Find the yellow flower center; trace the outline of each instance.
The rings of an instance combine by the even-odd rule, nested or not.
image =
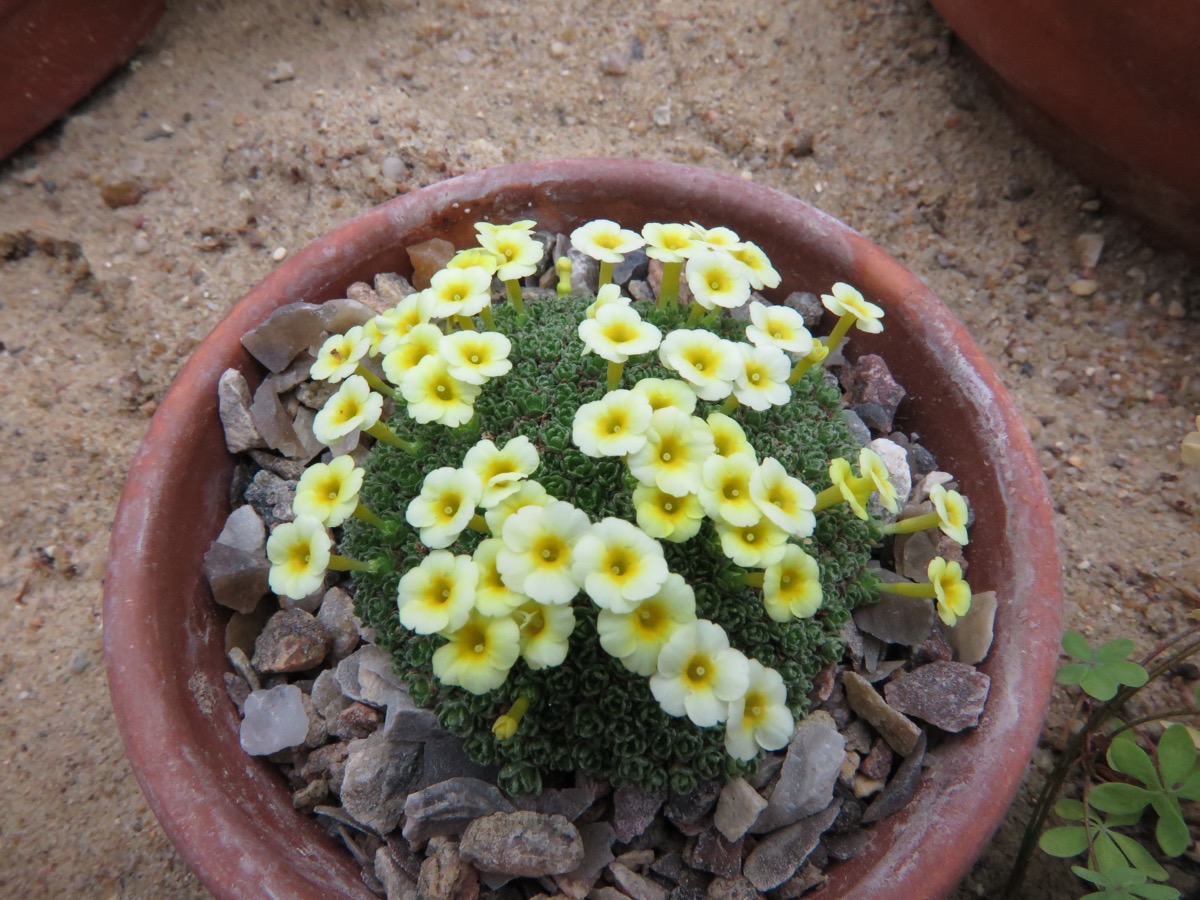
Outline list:
[[[659,637],[667,621],[667,617],[658,605],[648,602],[644,602],[634,622],[636,630],[643,639],[648,638]]]
[[[714,674],[714,667],[711,660],[705,654],[695,654],[688,661],[684,669],[684,678],[690,688],[694,690],[706,687],[712,682]]]
[[[486,655],[488,644],[488,637],[486,632],[481,626],[468,624],[463,627],[458,634],[458,638],[456,642],[461,650],[476,657],[482,657]]]
[[[745,695],[744,706],[743,723],[752,727],[762,721],[768,705],[767,700],[755,691],[750,691]]]
[[[535,558],[540,558],[548,567],[556,564],[566,549],[562,540],[555,535],[546,535],[540,539],[533,549]]]

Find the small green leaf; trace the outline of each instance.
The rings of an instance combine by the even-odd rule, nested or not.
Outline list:
[[[1039,840],[1039,847],[1049,855],[1060,858],[1068,858],[1076,856],[1086,851],[1088,847],[1087,831],[1081,826],[1066,826],[1048,829],[1044,832]]]
[[[1067,798],[1063,798],[1058,801],[1054,808],[1055,814],[1068,821],[1082,822],[1084,817],[1084,805],[1078,800]]]
[[[1115,661],[1104,664],[1104,668],[1122,684],[1136,688],[1145,685],[1149,679],[1149,674],[1145,668],[1135,662],[1123,661]]]
[[[1200,768],[1190,774],[1185,780],[1183,784],[1176,792],[1179,798],[1194,801],[1200,801]]]
[[[1077,685],[1091,671],[1090,667],[1084,665],[1079,663],[1067,663],[1057,670],[1056,679],[1058,683],[1066,686]]]
[[[1092,884],[1103,886],[1108,886],[1108,881],[1103,874],[1081,866],[1071,866],[1072,872],[1082,879]]]
[[[1182,817],[1182,812],[1176,799],[1172,795],[1156,794],[1152,799],[1155,810],[1159,816],[1155,834],[1157,842],[1164,853],[1171,857],[1178,857],[1190,846],[1191,840],[1188,828]]]
[[[1082,634],[1074,631],[1066,631],[1062,638],[1062,648],[1071,657],[1081,662],[1091,662],[1093,658],[1092,649]]]
[[[1117,693],[1119,686],[1118,680],[1105,668],[1093,668],[1080,680],[1080,687],[1090,696],[1101,701],[1111,700]]]
[[[1131,865],[1151,879],[1162,881],[1168,880],[1169,874],[1153,857],[1140,842],[1126,835],[1111,831],[1109,834]]]
[[[1126,659],[1135,649],[1134,641],[1127,639],[1115,639],[1104,644],[1096,649],[1094,656],[1096,662],[1103,664]]]
[[[1150,756],[1133,741],[1123,740],[1114,740],[1108,749],[1107,758],[1110,766],[1117,771],[1135,778],[1151,790],[1161,788],[1158,773]]]
[[[1123,814],[1131,814],[1142,810],[1151,802],[1151,794],[1143,788],[1133,785],[1118,783],[1105,783],[1091,790],[1090,797],[1091,805],[1104,812]]]
[[[1109,814],[1104,823],[1105,827],[1110,830],[1116,828],[1135,824],[1141,817],[1141,810],[1136,812],[1121,814]]]
[[[1174,789],[1187,779],[1195,767],[1197,752],[1188,729],[1181,724],[1173,724],[1165,730],[1159,741],[1157,749],[1158,761],[1162,776],[1162,785],[1169,790]]]
[[[1107,873],[1128,866],[1128,861],[1108,831],[1103,831],[1095,836],[1092,846],[1097,869],[1101,872]]]
[[[1129,892],[1135,896],[1147,900],[1179,900],[1181,892],[1168,885],[1160,885],[1146,884],[1129,886]]]

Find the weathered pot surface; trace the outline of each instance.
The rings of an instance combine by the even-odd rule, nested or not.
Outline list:
[[[1200,165],[1196,164],[1200,137],[1200,81],[1195,72],[1195,51],[1200,42],[1200,5],[1169,0],[1143,0],[1134,4],[1111,0],[931,0],[934,7],[970,49],[999,98],[1016,119],[1057,156],[1123,206],[1146,219],[1171,238],[1200,253]]]
[[[783,290],[826,291],[834,281],[847,280],[887,311],[882,335],[856,334],[857,352],[880,352],[908,394],[900,417],[962,485],[977,514],[968,555],[973,586],[998,592],[994,647],[982,670],[993,679],[989,703],[980,728],[939,748],[917,796],[904,811],[874,827],[871,845],[861,857],[832,866],[820,897],[938,897],[950,891],[986,846],[1022,779],[1047,705],[1058,646],[1061,585],[1051,505],[1036,456],[1017,410],[977,345],[926,287],[884,252],[841,223],[796,199],[727,175],[677,165],[636,160],[575,159],[506,166],[446,181],[390,201],[341,226],[295,255],[248,294],[199,346],[168,391],[133,462],[112,535],[105,590],[105,647],[110,688],[127,754],[150,804],[180,854],[217,898],[369,896],[351,859],[311,818],[292,809],[289,789],[271,764],[244,754],[238,743],[239,717],[224,689],[223,621],[200,574],[201,558],[224,522],[232,461],[225,447],[217,409],[217,378],[231,365],[257,379],[257,368],[238,339],[281,304],[343,296],[347,285],[385,271],[411,272],[404,247],[440,235],[462,247],[474,245],[473,222],[531,218],[552,231],[568,231],[585,221],[604,216],[636,229],[648,221],[697,221],[728,226],[763,247],[783,277]]]

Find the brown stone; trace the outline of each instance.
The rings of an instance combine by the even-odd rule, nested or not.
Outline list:
[[[315,617],[300,609],[281,610],[271,617],[255,644],[255,653],[251,664],[260,672],[283,673],[303,671],[319,664],[328,654],[330,643],[327,633]]]
[[[456,252],[453,244],[441,238],[434,238],[408,247],[407,252],[414,268],[412,286],[418,290],[429,288],[431,276],[441,270]]]
[[[911,753],[921,735],[921,729],[904,715],[888,705],[885,701],[865,679],[852,672],[844,672],[843,682],[850,707],[876,729],[896,752],[906,756]]]
[[[584,861],[584,850],[579,831],[564,817],[557,815],[548,816],[530,811],[517,811],[509,813],[500,812],[475,820],[464,831],[460,845],[461,856],[484,872],[526,877],[565,874],[577,868]]]
[[[144,192],[140,184],[133,180],[124,180],[119,182],[105,184],[101,186],[101,197],[106,206],[113,209],[136,205],[142,197]]]
[[[959,732],[977,725],[982,714],[990,688],[990,678],[972,666],[954,662],[937,661],[916,669],[887,684],[885,691],[888,704],[897,711],[914,716],[948,732]]]
[[[421,867],[418,883],[418,896],[427,900],[476,900],[480,890],[478,877],[474,868],[463,860],[456,843],[446,838],[436,837],[430,840],[428,853]]]

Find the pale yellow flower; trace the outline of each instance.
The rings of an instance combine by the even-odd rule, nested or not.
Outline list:
[[[822,303],[829,311],[840,317],[848,315],[853,316],[855,327],[866,333],[879,333],[884,329],[881,320],[885,313],[880,307],[865,300],[860,292],[848,284],[840,282],[833,285],[832,294],[825,294],[821,296]]]
[[[646,250],[647,256],[665,263],[683,263],[688,256],[704,248],[697,238],[696,230],[692,225],[677,223],[647,223],[642,230],[642,235],[646,242]]]
[[[441,466],[425,476],[420,493],[411,500],[406,510],[406,519],[411,526],[420,529],[420,541],[428,547],[439,549],[450,546],[473,518],[483,492],[483,483],[474,471]]]
[[[697,402],[696,394],[687,383],[677,379],[664,379],[648,377],[640,380],[634,385],[633,390],[643,395],[649,401],[652,411],[668,407],[673,407],[688,415],[694,413]]]
[[[699,532],[705,513],[696,494],[678,496],[666,493],[654,485],[639,484],[634,490],[633,498],[638,526],[653,538],[679,543],[686,541]]]
[[[328,337],[320,349],[317,357],[310,369],[310,377],[317,380],[326,380],[332,383],[337,383],[354,374],[361,359],[367,355],[372,342],[362,326],[354,326],[344,334],[335,334]]]
[[[491,618],[472,612],[461,627],[445,635],[449,642],[436,650],[433,655],[432,666],[435,677],[444,684],[463,687],[468,692],[479,695],[500,687],[519,656],[519,628],[510,617]]]
[[[600,262],[615,264],[621,262],[626,254],[643,246],[645,240],[635,232],[621,228],[618,223],[605,219],[598,219],[580,226],[571,233],[570,240],[572,247],[587,256]]]
[[[885,509],[894,514],[898,512],[898,499],[896,490],[891,482],[889,473],[885,464],[875,451],[865,447],[860,450],[859,463],[860,470],[859,489],[860,496],[864,493],[869,496],[870,491],[877,492],[880,500]]]
[[[521,222],[508,226],[495,226],[488,223],[477,223],[475,227],[478,231],[480,244],[499,259],[501,263],[496,271],[496,275],[502,282],[524,278],[534,274],[544,254],[544,248],[541,242],[530,234],[528,230],[517,227]]]
[[[795,310],[785,306],[766,304],[754,300],[750,305],[751,324],[744,329],[748,339],[757,346],[772,346],[801,357],[807,356],[813,348],[813,339],[806,327],[802,316]]]
[[[426,357],[412,369],[405,373],[400,383],[400,390],[408,405],[408,413],[419,423],[437,422],[448,427],[456,427],[470,421],[474,412],[474,403],[481,390],[479,386],[465,383],[451,375],[446,360],[438,354]]]
[[[811,535],[815,526],[814,506],[815,496],[811,489],[798,479],[789,475],[780,462],[772,457],[766,457],[756,470],[750,484],[750,493],[760,510],[776,525],[794,537],[802,538]]]
[[[934,589],[938,616],[948,626],[953,628],[959,617],[964,616],[970,609],[972,594],[969,584],[964,580],[961,565],[953,560],[949,562],[940,556],[930,562],[927,568],[927,576]]]
[[[331,446],[353,431],[369,429],[378,422],[382,411],[382,397],[372,392],[365,378],[358,375],[352,375],[344,380],[338,390],[326,402],[314,419],[312,427],[315,436],[321,443]]]
[[[432,314],[436,318],[449,318],[459,315],[470,317],[478,314],[486,306],[490,304],[491,273],[479,265],[461,268],[444,268],[433,275],[426,293],[428,297]]]
[[[431,634],[458,629],[465,623],[473,608],[475,590],[478,579],[478,569],[470,556],[453,554],[446,550],[439,549],[432,552],[417,566],[407,571],[400,579],[397,591],[399,621],[406,628],[419,634]]]
[[[489,538],[480,542],[472,556],[478,570],[478,581],[475,594],[474,604],[477,611],[486,616],[506,616],[528,600],[526,596],[513,591],[504,584],[496,564],[497,555],[504,545],[500,538]]]
[[[484,515],[487,526],[493,535],[501,534],[504,523],[512,514],[527,506],[544,506],[551,499],[541,484],[532,480],[521,480],[516,491],[486,510]]]
[[[687,284],[696,302],[705,309],[711,310],[717,307],[731,309],[741,307],[750,297],[750,283],[744,266],[724,251],[705,250],[691,256],[687,261],[684,272]]]
[[[743,696],[749,684],[749,670],[747,658],[739,651],[730,647],[728,637],[719,625],[707,620],[700,619],[676,629],[662,647],[658,659],[656,673],[650,677],[650,690],[666,713],[673,716],[686,716],[699,727],[710,727],[726,720],[730,703]]]
[[[744,244],[736,233],[727,227],[721,226],[710,228],[706,228],[693,221],[691,225],[695,229],[696,239],[709,250],[730,252],[742,248]]]
[[[301,600],[321,588],[331,554],[332,542],[322,523],[315,517],[300,515],[293,522],[279,524],[273,530],[266,544],[266,554],[271,565],[269,573],[269,585],[272,591],[295,600]]]
[[[639,393],[623,389],[609,392],[599,400],[583,404],[577,410],[573,420],[572,440],[585,455],[593,457],[622,456],[635,452],[644,446],[652,414],[649,402]]]
[[[790,402],[791,394],[788,379],[791,373],[791,364],[781,349],[768,346],[757,346],[742,343],[735,345],[740,349],[742,368],[734,381],[733,394],[739,403],[751,409],[761,411]]]
[[[594,318],[586,318],[578,325],[578,335],[585,345],[584,353],[594,353],[612,363],[624,363],[632,356],[648,353],[658,348],[662,338],[660,330],[652,324],[643,321],[635,309],[625,304],[609,303],[598,309]]]
[[[715,521],[722,521],[735,526],[747,526],[755,524],[764,514],[753,499],[751,485],[758,468],[754,457],[744,454],[736,454],[730,457],[714,456],[705,461],[702,472],[702,483],[699,498],[706,514]]]
[[[646,444],[627,458],[630,471],[640,483],[655,485],[665,492],[678,496],[700,492],[703,463],[713,455],[714,446],[712,436],[706,424],[698,418],[686,415],[671,406],[653,413],[646,434]]]
[[[760,750],[779,750],[790,742],[795,726],[794,720],[788,708],[786,689],[782,677],[777,671],[765,667],[755,659],[748,659],[748,685],[743,696],[730,702],[726,727],[725,748],[732,757],[744,760],[754,759]]]
[[[716,527],[723,551],[736,565],[746,568],[764,568],[783,559],[788,534],[764,517],[754,524],[747,526],[734,526],[727,523],[718,521]]]
[[[763,578],[764,608],[770,618],[778,622],[787,622],[794,618],[808,618],[814,615],[820,607],[822,599],[822,589],[817,561],[797,545],[788,543],[781,560],[766,567]]]
[[[311,516],[317,519],[324,525],[331,528],[340,526],[357,509],[359,492],[364,478],[364,470],[356,465],[354,459],[346,454],[335,458],[328,464],[316,463],[308,467],[302,474],[296,487],[293,509],[297,516]]]
[[[520,629],[520,654],[532,671],[558,666],[565,660],[569,647],[569,638],[575,627],[576,621],[571,605],[545,605],[530,601],[515,610],[512,617]]]
[[[486,331],[459,331],[446,336],[439,342],[438,351],[446,361],[450,375],[462,382],[475,385],[484,385],[488,380],[507,374],[513,367],[508,357],[511,351],[511,341],[502,333]]]
[[[622,296],[618,285],[610,283],[602,286],[598,289],[595,301],[586,308],[586,318],[594,319],[598,311],[606,305],[613,304],[628,306],[630,302],[630,298]]]
[[[374,323],[381,336],[373,351],[387,355],[397,348],[416,326],[429,324],[432,317],[431,304],[428,293],[421,291],[408,295],[390,310],[375,317],[369,324]],[[435,326],[431,326],[436,333],[441,334]]]
[[[480,505],[485,509],[490,509],[519,490],[522,480],[535,471],[539,464],[538,451],[526,436],[518,436],[509,440],[501,450],[491,439],[481,440],[467,452],[463,464],[464,468],[473,471],[483,482],[483,491]]]
[[[494,254],[482,247],[476,247],[459,251],[452,257],[446,265],[447,268],[457,268],[462,269],[474,267],[483,268],[490,276],[494,276],[501,261]]]
[[[504,543],[497,556],[497,565],[505,585],[540,603],[561,604],[569,603],[578,592],[580,584],[573,574],[574,547],[587,531],[590,523],[585,513],[565,501],[552,499],[544,506],[525,506],[505,519],[501,536]]]
[[[657,671],[657,661],[663,645],[679,627],[696,621],[694,592],[682,577],[671,572],[660,589],[652,596],[642,601],[628,613],[620,613],[606,609],[599,611],[596,628],[601,647],[612,656],[620,660],[625,667],[636,674],[648,677]]]
[[[765,253],[753,242],[745,241],[741,248],[730,250],[731,255],[747,269],[747,276],[752,288],[756,290],[777,288],[781,281],[779,273],[774,269]]]
[[[663,366],[678,373],[692,388],[700,400],[711,401],[723,399],[731,393],[734,380],[743,368],[740,353],[735,344],[703,329],[680,329],[669,332],[664,338],[659,348],[659,359]]]
[[[933,504],[938,517],[938,526],[945,534],[964,547],[969,542],[966,528],[969,517],[969,512],[965,499],[956,491],[947,491],[943,485],[938,484],[930,488],[929,497]]]
[[[410,328],[389,347],[387,339],[381,347],[385,354],[382,360],[382,367],[387,378],[392,384],[399,386],[405,375],[425,359],[438,353],[438,348],[443,335],[440,329],[434,324],[426,322],[414,325]]]
[[[713,436],[716,455],[728,457],[741,453],[757,458],[753,447],[748,440],[744,431],[739,423],[727,415],[717,412],[711,412],[705,420]]]
[[[630,612],[638,602],[656,593],[666,579],[668,571],[661,546],[641,529],[629,522],[615,517],[608,517],[590,527],[575,544],[572,563],[574,579],[599,607],[621,613]]]

